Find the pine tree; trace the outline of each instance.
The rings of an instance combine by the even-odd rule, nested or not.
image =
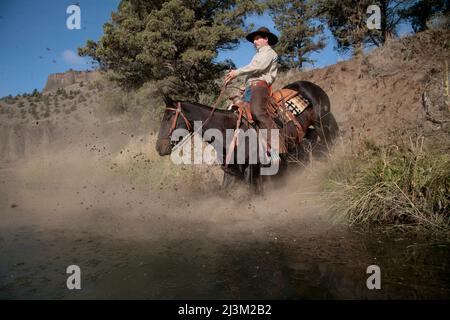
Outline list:
[[[281,32],[279,43],[277,46],[277,52],[280,57],[280,62],[282,69],[288,69],[293,68],[302,69],[305,63],[315,63],[308,56],[311,52],[316,52],[324,48],[326,44],[323,34],[324,26],[319,24],[318,21],[314,21],[316,13],[312,5],[311,1],[303,0],[267,0],[267,4],[269,12],[275,24],[276,29]]]
[[[401,16],[411,22],[411,26],[415,32],[419,32],[428,29],[427,23],[429,19],[438,14],[443,14],[448,20],[450,17],[450,1],[446,0],[420,0],[422,1],[417,1],[411,6],[402,10],[401,11]]]
[[[233,0],[170,0],[166,1],[122,0],[117,11],[112,14],[112,21],[104,24],[104,34],[98,42],[88,41],[85,47],[78,49],[81,56],[90,56],[99,63],[101,68],[113,71],[113,78],[125,89],[138,88],[148,81],[155,81],[156,86],[167,93],[177,93],[181,96],[195,98],[203,91],[210,92],[217,89],[213,81],[228,64],[215,62],[219,49],[235,48],[245,33],[243,29],[245,16],[259,10],[259,4],[255,1]]]
[[[404,19],[400,12],[412,4],[413,0],[314,0],[317,6],[317,14],[326,22],[337,42],[337,49],[342,52],[352,51],[356,55],[362,53],[365,45],[372,45],[381,46],[390,38],[396,35],[396,30],[400,22]],[[367,26],[367,22],[370,15],[367,12],[367,8],[371,5],[379,5],[381,16],[381,30],[370,30]]]

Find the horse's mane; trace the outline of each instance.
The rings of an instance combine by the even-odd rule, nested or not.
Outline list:
[[[188,105],[186,104],[192,105],[199,108],[209,111],[213,108],[207,105],[201,104],[197,102],[185,101],[180,101],[181,105],[182,104]],[[234,113],[233,111],[229,110],[220,109],[216,108],[214,112],[216,113],[220,113],[229,115]]]

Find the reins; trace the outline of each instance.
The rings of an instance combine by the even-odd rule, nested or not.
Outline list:
[[[209,121],[217,107],[223,95],[224,94],[227,87],[227,84],[224,84],[222,87],[218,97],[217,97],[215,102],[213,103],[211,112],[210,113],[205,121],[203,122],[202,127]]]
[[[182,141],[177,144],[173,149],[174,152],[177,148],[181,148],[192,135],[199,132],[206,124],[211,118],[214,112],[217,108],[219,102],[225,92],[227,86],[225,83],[222,87],[218,97],[217,97],[207,118],[202,124],[195,132],[190,130],[194,129],[193,128],[189,121],[182,111],[181,106],[181,102],[177,102],[176,108],[167,108],[165,109],[175,111],[175,115],[172,121],[171,127],[168,134],[169,138],[175,129],[177,121],[179,115],[181,115],[186,125],[188,130],[190,133],[183,138]]]

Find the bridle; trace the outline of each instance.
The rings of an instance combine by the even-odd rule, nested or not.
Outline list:
[[[214,104],[208,116],[201,126],[194,132],[191,124],[183,112],[181,106],[181,102],[177,102],[175,108],[171,107],[166,107],[166,110],[169,110],[175,112],[175,114],[172,120],[171,126],[169,130],[167,139],[169,140],[172,147],[177,144],[172,140],[171,136],[176,127],[177,122],[180,115],[181,115],[183,119],[190,134],[184,137],[181,142],[179,146],[183,145],[194,133],[198,133],[209,121],[217,108],[218,104],[224,93],[227,86],[226,84],[222,86],[221,91]]]
[[[167,110],[175,112],[175,114],[172,118],[172,120],[167,139],[169,140],[171,144],[176,144],[174,143],[176,142],[172,141],[171,136],[176,127],[177,122],[180,115],[184,121],[189,132],[193,131],[192,130],[192,126],[191,124],[183,112],[181,107],[181,103],[177,102],[175,108],[171,107],[166,107],[166,111]]]

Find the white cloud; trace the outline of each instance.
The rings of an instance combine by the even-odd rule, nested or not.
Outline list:
[[[86,62],[84,58],[77,55],[74,51],[70,50],[65,50],[62,55],[63,59],[67,64],[72,65],[82,65],[86,64]]]

